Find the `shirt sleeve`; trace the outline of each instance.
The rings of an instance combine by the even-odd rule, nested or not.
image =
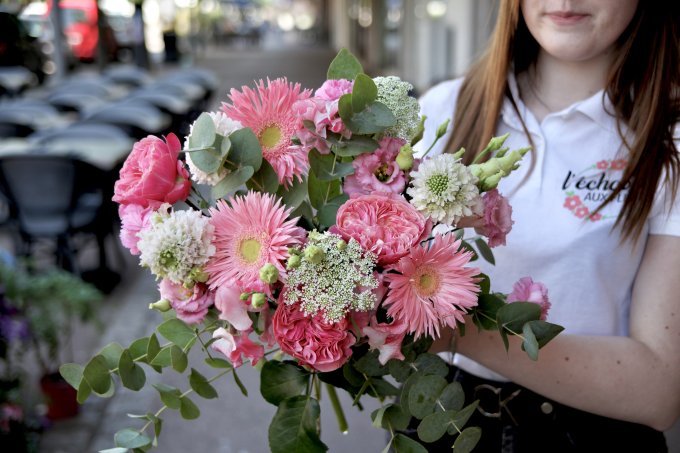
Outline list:
[[[433,156],[442,153],[450,135],[453,124],[453,115],[459,89],[462,83],[462,78],[443,82],[434,86],[424,93],[419,99],[421,114],[426,116],[423,137],[414,147],[416,157],[422,157],[423,153],[431,146],[435,139],[437,128],[448,119],[450,120],[446,135],[442,137],[428,154],[428,156]]]
[[[649,219],[649,234],[658,235],[667,235],[680,236],[680,196],[677,192],[673,193],[673,187],[668,183],[663,183],[656,196]],[[674,141],[677,149],[680,149],[680,124],[674,128]]]

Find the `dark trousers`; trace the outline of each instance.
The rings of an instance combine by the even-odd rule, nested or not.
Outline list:
[[[513,383],[505,383],[482,379],[452,366],[449,379],[460,382],[465,392],[466,404],[479,400],[478,409],[465,426],[479,426],[482,430],[482,437],[474,450],[475,453],[663,453],[668,452],[664,434],[647,426],[613,419],[578,410],[553,401]],[[437,452],[451,451],[455,437],[446,436],[436,442],[425,445],[429,451]],[[410,429],[408,435],[417,439],[417,433]],[[416,428],[419,420],[412,420],[411,427]]]

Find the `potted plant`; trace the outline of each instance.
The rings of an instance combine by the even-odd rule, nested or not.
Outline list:
[[[59,365],[73,357],[72,338],[74,322],[88,323],[92,322],[99,323],[96,317],[96,309],[103,295],[93,286],[75,275],[59,269],[53,269],[32,275],[19,267],[0,266],[0,282],[4,288],[4,298],[25,317],[28,331],[27,345],[23,348],[22,359],[35,358],[37,368],[40,374],[40,386],[47,404],[47,416],[51,421],[76,415],[78,411],[75,391],[63,379],[58,371]]]

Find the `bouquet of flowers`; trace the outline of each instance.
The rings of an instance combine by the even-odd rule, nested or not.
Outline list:
[[[118,431],[112,452],[145,451],[157,445],[163,409],[176,409],[188,420],[200,416],[192,397],[214,398],[218,395],[211,382],[230,372],[241,387],[236,371],[246,360],[259,367],[261,396],[278,408],[268,430],[271,452],[322,452],[328,450],[320,438],[318,399],[324,384],[343,431],[347,429],[335,389],[347,391],[357,404],[362,397],[378,398],[383,406],[372,414],[373,424],[391,431],[389,445],[397,451],[426,451],[420,442],[434,442],[447,432],[456,436],[456,451],[471,451],[481,434],[478,428],[463,428],[477,402],[465,402],[459,384],[446,382],[447,362],[427,351],[445,328],[462,330],[467,320],[484,329],[497,329],[502,337],[521,334],[525,351],[533,358],[562,328],[544,321],[548,303],[544,287],[526,278],[511,297],[490,291],[491,281],[470,263],[479,256],[493,261],[490,247],[503,244],[512,224],[509,202],[495,189],[499,180],[516,168],[527,149],[510,151],[502,146],[506,137],[494,137],[475,164],[463,165],[461,153],[414,157],[413,146],[422,139],[424,122],[417,100],[409,96],[410,84],[395,77],[367,77],[357,59],[343,48],[329,66],[327,81],[313,93],[283,79],[261,81],[254,86],[232,91],[220,111],[201,114],[183,143],[172,133],[163,139],[151,136],[136,143],[115,184],[114,201],[120,203],[121,240],[159,280],[160,300],[149,305],[163,313],[161,325],[125,348],[111,343],[85,365],[64,364],[60,372],[78,391],[79,402],[91,395],[110,395],[115,375],[126,389],[139,390],[146,384],[146,372],[170,367],[188,376],[188,390],[155,384],[164,407],[159,412],[142,415],[143,427]],[[187,354],[198,344],[205,354],[206,365],[217,370],[212,378],[187,365]],[[403,433],[412,417],[418,420],[417,440]],[[466,241],[463,227],[474,228],[478,236]],[[445,134],[447,123],[437,129],[437,140]]]

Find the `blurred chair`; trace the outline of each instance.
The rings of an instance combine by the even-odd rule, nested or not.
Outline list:
[[[92,236],[96,239],[99,255],[98,267],[90,274],[105,275],[106,281],[92,281],[106,291],[113,288],[105,285],[117,284],[121,276],[107,268],[105,238],[113,232],[114,212],[111,200],[113,185],[111,178],[103,171],[85,162],[65,156],[55,156],[39,154],[18,156],[7,156],[0,158],[0,190],[9,202],[10,216],[17,228],[21,239],[19,254],[29,257],[33,255],[34,245],[38,240],[45,239],[56,242],[55,255],[56,263],[65,269],[85,277],[78,263],[78,249],[74,240],[75,235],[82,233]]]
[[[80,122],[86,123],[107,124],[116,126],[123,129],[129,136],[138,140],[149,135],[154,135],[165,134],[172,131],[170,130],[171,122],[171,117],[154,106],[149,103],[127,103],[123,101],[109,104],[100,109],[88,113]]]

